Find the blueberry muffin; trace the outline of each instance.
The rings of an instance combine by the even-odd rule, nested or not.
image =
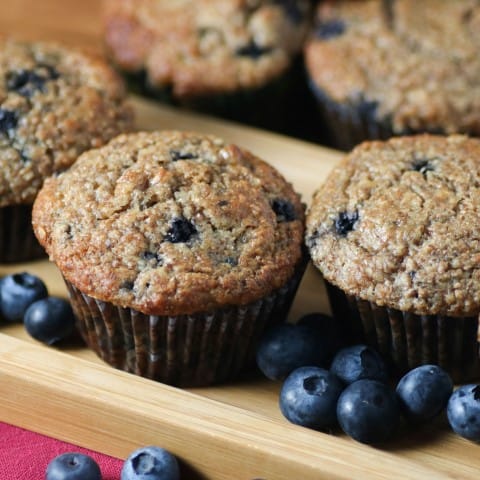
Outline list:
[[[231,379],[251,361],[258,336],[268,324],[284,319],[303,271],[304,206],[290,185],[276,170],[247,151],[215,137],[183,132],[164,131],[121,135],[102,148],[84,153],[68,171],[46,181],[35,202],[33,213],[33,224],[36,235],[65,278],[81,331],[87,343],[108,363],[115,367],[170,384],[185,386],[207,385]]]
[[[307,216],[306,240],[313,262],[325,279],[333,314],[351,341],[365,341],[380,351],[400,373],[424,363],[434,363],[446,368],[458,382],[479,374],[478,325],[480,306],[480,140],[458,135],[446,136],[424,135],[396,137],[386,141],[366,142],[357,147],[341,161],[314,195]]]
[[[335,146],[347,150],[366,139],[385,139],[394,135],[405,135],[425,132],[441,134],[464,133],[475,136],[480,134],[480,5],[474,0],[425,0],[420,2],[411,0],[384,1],[380,0],[345,0],[327,1],[319,3],[311,37],[305,44],[305,59],[311,86]]]
[[[311,20],[312,9],[309,0],[185,0],[172,2],[168,0],[104,0],[104,33],[107,50],[114,63],[141,86],[141,91],[173,104],[266,128],[282,129],[287,119],[287,113],[297,91],[300,71],[298,61]]]
[[[131,128],[133,118],[131,109],[125,104],[125,92],[122,80],[102,59],[57,45],[44,43],[23,43],[8,39],[0,39],[0,262],[13,262],[29,260],[45,254],[37,242],[31,228],[31,208],[35,197],[45,178],[68,167],[84,151],[103,144],[116,135]]]

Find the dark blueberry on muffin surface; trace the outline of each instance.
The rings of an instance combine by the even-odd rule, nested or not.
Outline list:
[[[296,214],[295,209],[291,202],[287,200],[283,199],[274,199],[272,203],[272,208],[277,216],[279,222],[283,221],[288,222],[292,221],[296,219]]]
[[[17,113],[13,111],[0,108],[0,133],[7,134],[11,130],[15,129],[17,125],[18,121],[18,117]]]
[[[250,43],[240,47],[235,52],[237,56],[243,56],[252,58],[257,59],[271,51],[271,47],[263,47],[259,45],[254,41],[251,41]]]
[[[172,160],[173,161],[191,159],[197,159],[198,157],[199,156],[195,153],[191,152],[185,152],[178,150],[171,149],[169,153]]]
[[[315,36],[323,40],[327,40],[336,37],[341,36],[346,30],[346,26],[344,21],[340,19],[331,19],[320,22],[316,25],[315,32]]]
[[[336,232],[341,236],[345,236],[354,229],[355,223],[359,220],[359,215],[357,209],[353,212],[343,211],[339,213],[337,218],[336,218],[334,223]]]
[[[188,241],[191,237],[197,233],[196,229],[192,222],[187,219],[183,217],[175,217],[172,221],[165,237],[165,240],[172,243],[184,243]]]
[[[41,64],[34,70],[21,69],[16,71],[9,72],[6,77],[7,81],[7,87],[9,91],[14,91],[23,96],[29,98],[37,91],[44,91],[46,82],[48,81],[57,79],[59,75],[58,71],[52,66],[45,64]]]

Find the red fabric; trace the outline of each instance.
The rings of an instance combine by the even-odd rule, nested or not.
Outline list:
[[[0,480],[44,480],[47,466],[50,461],[58,455],[68,452],[79,452],[89,455],[99,464],[102,474],[102,480],[119,480],[123,461],[112,457],[67,443],[39,434],[7,424],[0,422]]]

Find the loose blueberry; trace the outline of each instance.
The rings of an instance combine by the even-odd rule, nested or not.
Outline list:
[[[307,366],[296,369],[288,376],[283,384],[280,394],[280,408],[283,415],[292,423],[317,430],[321,430],[336,424],[336,409],[337,401],[344,387],[342,383],[337,377],[326,370],[318,367]]]
[[[349,232],[353,230],[357,221],[358,221],[359,217],[358,211],[355,210],[354,212],[348,212],[346,211],[340,212],[334,222],[334,226],[337,233],[341,236],[346,236]]]
[[[26,272],[8,275],[0,279],[0,310],[2,317],[6,320],[11,322],[22,321],[26,310],[34,301],[47,297],[48,293],[46,286],[41,279]]]
[[[449,375],[440,367],[436,365],[424,365],[411,370],[400,379],[395,390],[400,401],[400,405],[405,417],[411,421],[426,421],[437,415],[446,407],[453,390],[453,383]]]
[[[74,332],[75,326],[75,321],[73,312],[69,302],[62,298],[50,296],[46,298],[38,300],[31,304],[27,309],[24,316],[24,325],[28,333],[34,338],[46,344],[51,345],[67,338]]]
[[[169,153],[172,161],[184,160],[191,159],[197,159],[198,157],[199,156],[195,153],[189,152],[184,152],[177,150],[172,149]]]
[[[252,41],[248,44],[240,47],[236,50],[236,55],[244,57],[249,57],[253,59],[257,59],[271,51],[271,47],[263,47],[259,46],[256,42]]]
[[[85,454],[73,452],[62,454],[54,458],[48,465],[46,471],[46,480],[101,480],[102,478],[101,472],[99,466],[92,458]]]
[[[337,328],[337,323],[331,316],[318,312],[313,312],[303,316],[298,320],[297,325],[313,330],[314,334],[326,339],[326,349],[328,353],[326,355],[330,363],[332,357],[340,348],[342,344],[342,341]]]
[[[448,420],[454,432],[466,439],[476,442],[480,442],[480,384],[469,384],[459,387],[451,396],[447,405],[447,414]]]
[[[257,347],[256,358],[257,364],[259,368],[266,377],[272,380],[284,380],[291,372],[297,368],[305,366],[325,366],[329,350],[328,345],[329,341],[328,337],[324,337],[309,327],[290,324],[279,324],[267,330],[262,336]]]
[[[360,379],[373,379],[384,383],[388,381],[388,375],[385,363],[380,355],[370,347],[365,345],[356,345],[344,348],[338,351],[334,357],[329,370],[336,375],[348,385]]]
[[[195,226],[190,221],[183,217],[175,217],[172,221],[165,237],[165,240],[172,243],[183,243],[188,241],[191,237],[197,233]]]
[[[123,465],[121,473],[121,480],[179,480],[180,474],[178,463],[175,457],[165,449],[154,446],[147,446],[135,450],[126,460]]]
[[[16,128],[18,121],[18,117],[16,112],[0,108],[0,133],[6,134],[10,131]]]
[[[290,201],[283,199],[278,198],[273,200],[271,204],[272,208],[276,215],[279,222],[288,222],[293,221],[297,218],[294,206]]]
[[[340,36],[346,31],[346,27],[345,22],[339,19],[332,19],[330,20],[322,21],[317,24],[315,30],[315,36],[323,40],[326,40]]]
[[[375,380],[365,379],[354,382],[346,387],[338,399],[337,408],[337,416],[340,426],[345,433],[361,443],[374,444],[383,442],[392,437],[398,426],[400,418],[400,411],[395,392],[386,384]]]

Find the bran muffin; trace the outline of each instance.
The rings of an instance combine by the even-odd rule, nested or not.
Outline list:
[[[101,59],[85,53],[55,44],[19,42],[0,37],[0,262],[14,262],[28,260],[46,255],[37,242],[31,228],[31,205],[45,178],[70,166],[80,153],[91,148],[100,146],[116,135],[131,128],[133,117],[131,109],[125,104],[125,89],[121,78]]]
[[[119,136],[104,147],[83,154],[67,172],[46,181],[35,202],[33,213],[33,224],[36,235],[65,278],[82,335],[90,347],[110,365],[166,383],[182,386],[208,385],[232,378],[251,361],[258,337],[266,326],[285,318],[304,267],[303,249],[304,207],[290,185],[275,169],[243,149],[215,137],[186,132],[164,131]]]
[[[104,0],[104,34],[107,50],[114,63],[123,71],[132,75],[141,86],[141,92],[176,105],[267,128],[281,129],[288,118],[288,109],[293,103],[292,92],[298,93],[300,78],[300,55],[311,21],[312,9],[309,0],[183,0],[174,2],[167,0]]]
[[[425,135],[398,137],[385,141],[366,142],[357,147],[335,167],[324,184],[315,192],[307,217],[306,240],[313,262],[325,278],[333,314],[352,341],[365,341],[390,360],[395,370],[400,373],[424,363],[434,363],[444,367],[458,382],[479,375],[478,323],[480,308],[480,140],[459,135],[445,136]]]
[[[313,33],[305,45],[305,60],[312,90],[316,96],[326,124],[329,128],[335,146],[347,150],[366,139],[383,139],[396,135],[405,135],[425,132],[441,134],[463,133],[476,136],[480,134],[480,5],[474,0],[425,0],[420,2],[411,0],[384,1],[380,0],[328,0],[318,5]]]

